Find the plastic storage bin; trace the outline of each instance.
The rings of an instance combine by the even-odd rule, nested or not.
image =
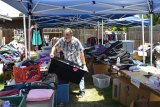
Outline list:
[[[123,45],[123,49],[128,51],[129,53],[133,53],[134,47],[134,42],[136,41],[132,40],[122,40]]]
[[[69,84],[59,84],[55,95],[55,104],[62,104],[60,103],[64,104],[67,104],[69,101]]]
[[[40,66],[38,65],[33,65],[26,67],[22,68],[14,66],[13,68],[13,72],[14,78],[16,82],[32,82],[40,79],[41,75],[40,70]]]
[[[51,52],[51,50],[40,50],[35,52],[37,53],[39,57],[42,56],[49,56]]]
[[[50,46],[44,46],[43,45],[42,50],[49,50],[49,51],[53,48]]]
[[[96,75],[92,75],[94,86],[98,87],[99,88],[105,88],[109,86],[110,84],[110,78],[112,77],[102,74],[94,74]]]
[[[8,96],[6,97],[0,97],[0,99],[4,101],[8,101],[12,104],[16,106],[13,107],[26,107],[26,101],[24,96]]]

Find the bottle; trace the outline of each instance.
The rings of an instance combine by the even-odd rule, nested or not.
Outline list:
[[[120,65],[120,57],[118,57],[117,60],[117,64],[115,65]]]

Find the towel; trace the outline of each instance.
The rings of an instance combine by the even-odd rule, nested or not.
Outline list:
[[[26,101],[40,101],[47,100],[51,99],[51,98],[53,94],[53,90],[51,89],[33,89],[31,90],[30,90],[27,96]]]

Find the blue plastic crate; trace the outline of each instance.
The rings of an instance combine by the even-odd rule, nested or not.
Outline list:
[[[69,84],[59,84],[55,95],[55,103],[57,104],[64,103],[62,104],[67,104],[69,101]]]

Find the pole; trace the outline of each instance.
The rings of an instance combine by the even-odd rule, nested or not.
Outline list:
[[[145,56],[144,43],[144,24],[143,13],[142,16],[142,38],[143,50],[143,62],[145,65]]]
[[[103,35],[103,18],[102,21],[102,46],[103,44],[103,38],[104,40]]]
[[[152,49],[153,45],[152,47],[153,41],[153,14],[151,12],[150,16],[150,20],[151,32],[150,31],[151,35],[150,38],[151,42],[151,46],[150,55],[150,61],[152,67],[152,59],[153,61],[152,56],[153,56],[152,53]]]
[[[25,57],[27,60],[27,44],[26,31],[26,18],[24,13],[23,15],[23,21],[24,33],[25,45]]]
[[[98,22],[98,46],[99,44],[99,20]]]
[[[30,54],[31,48],[30,50],[31,45],[31,41],[30,43],[31,37],[30,33],[31,21],[31,15],[29,15],[28,18],[28,57],[30,60]]]

